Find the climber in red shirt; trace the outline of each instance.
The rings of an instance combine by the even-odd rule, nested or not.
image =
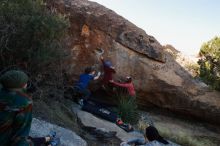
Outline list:
[[[111,83],[117,86],[123,87],[128,89],[127,90],[130,96],[135,97],[136,95],[133,83],[132,82],[132,78],[129,76],[126,77],[126,82],[124,83],[119,83],[112,80],[110,80]]]

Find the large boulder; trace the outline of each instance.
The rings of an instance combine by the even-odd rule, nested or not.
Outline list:
[[[217,92],[210,92],[206,86],[200,82],[193,79],[191,75],[180,65],[175,60],[170,54],[166,52],[160,44],[154,37],[147,35],[144,31],[114,12],[96,3],[85,0],[62,0],[48,1],[47,5],[52,11],[61,13],[70,20],[70,26],[68,35],[64,40],[66,47],[64,50],[66,54],[63,67],[67,73],[69,81],[74,81],[83,71],[86,66],[94,65],[98,67],[100,63],[98,56],[94,53],[97,48],[103,48],[105,52],[104,57],[111,60],[115,66],[117,71],[116,77],[130,75],[133,77],[134,82],[138,95],[137,99],[140,105],[144,107],[151,105],[155,105],[159,107],[165,108],[189,115],[192,115],[205,120],[216,123],[220,123],[220,94]]]

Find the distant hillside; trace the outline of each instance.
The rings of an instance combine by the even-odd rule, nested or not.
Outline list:
[[[198,56],[192,56],[186,55],[182,53],[175,48],[171,45],[168,44],[168,45],[163,46],[166,52],[168,52],[175,60],[177,62],[186,70],[194,77],[198,76],[198,74],[199,66],[197,62],[198,62],[199,58]]]

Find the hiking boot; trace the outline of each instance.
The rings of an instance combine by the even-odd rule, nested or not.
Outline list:
[[[54,137],[54,139],[53,137],[49,143],[51,146],[58,146],[60,143],[60,138]]]

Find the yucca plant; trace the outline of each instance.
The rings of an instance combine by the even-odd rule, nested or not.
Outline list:
[[[132,124],[136,124],[137,123],[139,118],[138,107],[136,101],[137,100],[133,97],[127,96],[129,95],[123,95],[125,96],[120,96],[118,100],[119,100],[118,105],[118,112],[121,118],[124,122]]]

